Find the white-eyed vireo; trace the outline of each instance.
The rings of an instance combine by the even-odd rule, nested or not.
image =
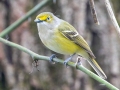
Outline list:
[[[86,58],[86,59],[94,69],[100,77],[104,78],[105,79],[107,78],[104,72],[103,71],[94,59],[95,57],[89,46],[86,41],[85,41],[81,35],[79,35],[79,34],[74,27],[67,22],[61,19],[60,19],[51,13],[49,12],[44,12],[40,14],[36,17],[35,21],[37,24],[39,35],[40,38],[44,45],[50,49],[58,53],[66,55],[71,55],[71,57],[66,60],[65,59],[65,64],[69,61],[74,54],[76,54],[81,56],[85,58]]]

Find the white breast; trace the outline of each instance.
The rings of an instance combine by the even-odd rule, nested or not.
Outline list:
[[[54,33],[53,30],[51,30],[46,26],[42,24],[37,23],[38,29],[38,33],[40,38],[43,43],[44,44],[51,40]]]
[[[57,42],[54,40],[57,40],[55,39],[59,37],[56,37],[55,32],[55,28],[57,28],[60,23],[60,21],[57,22],[49,23],[46,22],[38,23],[37,24],[39,35],[39,36],[44,45],[50,49],[57,52],[57,51],[59,48],[57,44],[54,44]],[[56,48],[55,49],[55,47],[56,47]]]
[[[53,30],[56,28],[60,25],[61,21],[61,20],[56,17],[54,18],[56,18],[55,22],[49,23],[46,22],[38,23],[37,24],[39,35],[39,36],[41,39],[42,41],[44,39],[45,40],[49,39],[53,36],[55,31]]]

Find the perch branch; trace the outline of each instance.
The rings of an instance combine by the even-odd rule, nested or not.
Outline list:
[[[91,12],[94,20],[94,24],[95,22],[98,26],[100,24],[98,18],[97,19],[97,14],[95,9],[94,0],[89,0],[89,5],[90,3]]]
[[[89,70],[84,67],[85,66],[79,65],[75,66],[75,63],[71,62],[68,62],[68,66],[70,66],[78,69],[79,70],[80,70],[88,75],[94,79],[102,84],[103,84],[111,90],[120,90],[114,86],[100,77]],[[39,55],[26,48],[22,46],[9,41],[2,38],[0,38],[0,42],[4,43],[5,44],[18,49],[24,52],[25,52],[31,56],[32,58],[40,60],[45,60],[49,61],[49,57],[45,56]],[[53,61],[56,62],[63,64],[64,62],[62,59],[54,58]]]
[[[4,37],[5,35],[10,33],[11,32],[15,29],[25,21],[32,15],[38,11],[40,9],[51,2],[53,0],[44,0],[41,2],[32,9],[27,13],[25,13],[27,14],[16,21],[11,25],[5,29],[1,34],[0,32],[0,37]]]
[[[109,0],[105,0],[105,4],[110,17],[113,24],[116,29],[117,33],[118,32],[120,38],[120,29],[116,19],[114,13],[110,4]]]

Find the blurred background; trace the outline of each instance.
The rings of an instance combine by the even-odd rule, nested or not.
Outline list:
[[[118,38],[118,35],[110,19],[103,0],[95,0],[95,4],[98,17],[100,24],[99,26],[95,24],[94,24],[90,9],[89,3],[88,1],[90,0],[53,0],[53,4],[47,5],[36,13],[31,17],[27,18],[29,19],[23,23],[16,29],[11,33],[5,36],[6,39],[19,44],[41,55],[44,55],[49,56],[54,53],[46,48],[41,42],[39,38],[37,29],[36,24],[34,21],[35,18],[39,13],[47,11],[54,13],[57,17],[61,18],[67,21],[75,27],[78,31],[85,39],[89,44],[93,52],[97,58],[96,59],[99,64],[108,77],[107,80],[108,81],[117,87],[120,88],[120,38]],[[32,65],[33,61],[31,57],[27,54],[15,48],[12,48],[2,43],[0,43],[0,90],[109,90],[103,85],[94,80],[87,75],[80,71],[70,67],[67,68],[63,65],[58,63],[54,64],[52,64],[49,62],[41,60],[39,60],[39,67],[38,67],[40,71],[37,71]],[[43,0],[0,0],[0,32],[2,32],[5,28],[9,26],[14,22],[26,14],[26,13]],[[120,22],[120,0],[111,0],[111,4],[114,9],[115,14],[119,24]],[[94,72],[87,62],[82,60],[82,64],[87,68]],[[68,57],[69,56],[65,56],[58,54],[57,55],[58,57],[64,59]],[[75,57],[73,61],[77,61]],[[30,73],[32,70],[33,67],[33,71],[30,75]]]

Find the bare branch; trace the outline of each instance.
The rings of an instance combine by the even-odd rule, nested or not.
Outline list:
[[[97,14],[95,9],[94,0],[89,0],[89,5],[90,3],[91,12],[94,20],[94,24],[95,23],[98,25],[100,25],[98,18],[97,19]]]
[[[105,4],[108,12],[113,24],[115,27],[120,37],[120,29],[116,19],[111,6],[109,0],[105,0]]]
[[[43,0],[33,8],[28,12],[25,14],[26,15],[22,17],[16,21],[11,25],[4,30],[4,31],[0,33],[0,37],[3,37],[8,34],[14,30],[24,22],[31,16],[42,8],[48,4],[52,4],[51,3],[52,0]]]
[[[88,75],[99,82],[103,84],[111,90],[120,90],[105,80],[100,77],[89,70],[85,68],[85,67],[81,65],[77,65],[74,63],[69,61],[67,64],[67,65],[75,68],[79,70],[80,70]],[[4,43],[5,44],[18,49],[22,51],[27,53],[28,54],[35,60],[45,60],[49,61],[50,59],[50,57],[46,57],[46,56],[39,55],[26,48],[22,46],[9,41],[4,39],[0,37],[0,42]],[[64,61],[60,59],[56,58],[53,59],[54,62],[58,62],[62,64],[64,64]]]

